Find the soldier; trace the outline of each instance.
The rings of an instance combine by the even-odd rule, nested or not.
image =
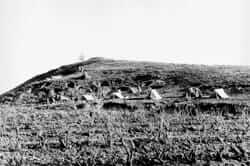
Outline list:
[[[91,80],[91,76],[88,74],[86,70],[84,72],[84,76],[85,80]]]
[[[79,72],[83,73],[83,75],[85,80],[91,80],[91,76],[87,73],[86,68],[85,70],[83,66],[79,66],[78,68]]]
[[[53,88],[49,89],[48,88],[47,97],[47,102],[48,104],[52,104],[56,102],[55,101],[56,94]]]
[[[91,88],[93,92],[95,92],[97,97],[101,97],[101,83],[98,81],[93,81],[90,88]]]
[[[187,89],[186,93],[186,97],[187,99],[191,99],[192,97],[195,98],[202,98],[202,93],[200,89],[195,87],[191,87]]]
[[[79,66],[78,69],[79,72],[84,72],[84,67],[83,66]]]

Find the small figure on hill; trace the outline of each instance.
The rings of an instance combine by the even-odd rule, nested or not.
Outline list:
[[[83,76],[85,80],[91,80],[91,76],[87,73],[86,69],[82,66],[79,66],[78,71],[79,69],[79,72],[83,73]]]
[[[138,83],[137,88],[138,90],[138,94],[141,94],[142,93],[142,89],[140,85]]]
[[[56,94],[54,90],[55,89],[48,89],[47,96],[47,102],[48,104],[52,104],[55,103],[56,99],[54,98],[56,98]]]
[[[198,98],[202,98],[203,95],[202,94],[201,90],[199,88],[195,87],[188,87],[190,88],[186,89],[186,92],[185,97],[189,100],[193,98],[197,99]]]
[[[90,86],[90,87],[94,93],[95,93],[98,98],[102,97],[101,96],[101,83],[98,81],[93,81]]]

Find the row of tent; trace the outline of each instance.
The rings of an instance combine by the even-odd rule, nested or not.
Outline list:
[[[108,98],[111,99],[128,99],[128,97],[123,96],[122,92],[120,91],[122,90],[118,90],[118,91],[113,92],[108,95]],[[151,89],[149,94],[148,97],[149,99],[156,100],[161,100],[162,98],[158,92],[156,91],[158,90],[152,89]],[[95,99],[95,97],[91,94],[84,94],[83,96],[82,94],[82,99],[88,101],[94,101]],[[60,98],[61,101],[69,101],[70,99],[68,97],[61,95]]]
[[[210,96],[203,96],[203,95],[200,89],[196,87],[190,87],[186,92],[186,98],[190,99],[191,98],[199,98],[210,97],[214,97],[218,99],[225,99],[230,98],[228,94],[224,91],[225,90],[221,88],[217,89],[214,89],[213,94]]]
[[[195,98],[205,98],[202,93],[200,89],[195,87],[190,87],[186,92],[186,98],[190,99]],[[129,99],[129,97],[123,95],[121,90],[120,89],[116,91],[111,91],[111,92],[107,94],[107,98],[110,99]],[[223,91],[225,90],[221,88],[219,89],[214,89],[214,92],[212,96],[207,96],[210,97],[215,97],[218,99],[225,99],[229,98],[229,97],[225,91]],[[146,98],[148,99],[155,100],[161,100],[162,98],[158,91],[155,89],[151,89],[147,92],[149,92]],[[81,96],[81,99],[87,101],[94,101],[96,98],[90,93],[89,93]],[[66,96],[60,95],[59,98],[60,101],[69,101],[70,99]]]
[[[220,88],[218,89],[214,89],[214,93],[213,93],[212,97],[214,97],[218,99],[225,99],[230,98],[228,94],[223,90],[225,89]],[[150,99],[155,100],[161,100],[162,98],[158,91],[155,89],[151,89],[147,97]],[[191,96],[190,96],[192,99],[192,94],[194,94],[194,97],[197,98],[202,98],[204,97],[201,92],[199,88],[196,88],[193,87],[189,88],[189,94],[191,91]],[[115,98],[120,99],[128,99],[128,97],[124,97],[122,94],[121,90],[117,90],[119,91],[113,92],[108,96],[113,99]],[[85,100],[94,100],[94,97],[91,97],[91,95],[85,95],[83,96],[87,99]],[[211,97],[210,95],[209,97]]]
[[[228,94],[223,90],[225,89],[220,88],[218,89],[214,89],[214,92],[212,96],[208,96],[210,97],[214,97],[218,99],[226,99],[230,98]],[[203,98],[204,96],[202,94],[201,90],[199,88],[191,87],[190,89],[189,87],[188,94],[187,92],[188,96],[188,97]],[[148,97],[149,99],[156,100],[161,100],[162,98],[160,94],[159,94],[157,90],[153,89],[151,89],[149,94]],[[122,94],[120,90],[119,90],[116,92],[112,93],[111,97],[122,99],[126,98],[122,95]]]

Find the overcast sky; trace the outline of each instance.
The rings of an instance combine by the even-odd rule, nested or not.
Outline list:
[[[81,53],[88,57],[100,56],[104,57],[120,59],[142,60],[166,62],[202,64],[223,64],[250,65],[249,36],[249,23],[250,19],[249,14],[250,4],[249,0],[0,0],[0,93],[13,88],[24,81],[36,75],[65,64],[73,63],[77,61]]]

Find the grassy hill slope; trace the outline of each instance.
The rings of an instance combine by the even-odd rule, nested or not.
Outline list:
[[[0,96],[0,101],[4,101],[7,96],[12,103],[19,99],[18,97],[29,89],[36,89],[37,92],[42,85],[45,86],[50,85],[50,88],[61,88],[61,91],[65,91],[65,87],[70,81],[77,85],[81,85],[87,88],[92,81],[99,81],[104,86],[108,85],[111,88],[119,88],[123,86],[138,86],[136,85],[144,86],[146,89],[151,86],[158,89],[163,96],[172,97],[177,97],[183,94],[183,89],[192,86],[196,86],[206,93],[210,93],[215,88],[223,88],[232,95],[243,96],[247,96],[250,92],[250,67],[232,66],[216,66],[194,65],[163,63],[141,62],[119,60],[115,60],[100,58],[92,58],[86,61],[68,65],[65,65],[34,77],[13,89]],[[79,66],[83,66],[91,77],[91,80],[86,82],[83,78],[78,79],[56,80],[50,79],[54,76],[60,75],[63,77],[77,72]],[[154,86],[159,80],[164,83],[161,87]],[[240,92],[236,90],[240,88]]]

